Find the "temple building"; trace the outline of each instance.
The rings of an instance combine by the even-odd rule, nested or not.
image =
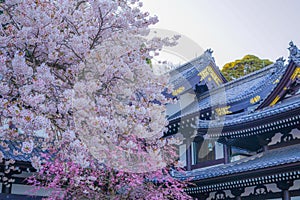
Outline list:
[[[189,195],[199,200],[219,200],[223,199],[250,200],[262,200],[266,199],[275,200],[300,200],[300,82],[300,50],[290,41],[290,55],[287,61],[280,58],[273,64],[238,79],[228,82],[226,80],[215,63],[211,50],[207,50],[204,54],[188,63],[177,68],[170,72],[171,82],[174,86],[173,97],[178,99],[177,104],[168,105],[168,130],[165,134],[166,137],[179,137],[182,141],[178,148],[180,160],[185,166],[186,172],[176,172],[174,176],[182,180],[189,180],[193,183],[185,190]]]
[[[182,142],[178,147],[179,159],[184,165],[186,170],[182,172],[173,172],[174,177],[181,180],[188,180],[192,183],[184,190],[195,199],[206,200],[300,200],[300,82],[300,50],[290,41],[290,55],[287,61],[280,58],[273,64],[238,79],[228,82],[222,74],[216,65],[211,50],[205,51],[203,55],[169,72],[175,89],[169,97],[178,99],[176,104],[167,105],[167,116],[169,123],[165,137],[178,137]],[[34,143],[39,145],[31,149],[16,141],[0,141],[0,158],[4,158],[0,165],[0,199],[40,199],[49,195],[51,191],[38,191],[33,198],[30,193],[34,188],[26,184],[25,179],[35,173],[33,158],[43,152],[43,137],[37,137]],[[6,124],[11,129],[17,128],[12,124]],[[29,151],[24,154],[18,154],[25,151]]]

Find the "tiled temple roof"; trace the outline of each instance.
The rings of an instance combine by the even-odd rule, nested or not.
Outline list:
[[[31,162],[31,158],[35,156],[40,156],[40,154],[44,152],[40,144],[42,139],[39,139],[37,137],[35,142],[34,140],[35,145],[32,151],[28,153],[26,153],[22,152],[22,142],[15,141],[11,141],[5,140],[0,141],[0,152],[4,153],[3,154],[3,158],[6,159],[11,159],[17,161]]]
[[[184,109],[176,113],[168,118],[169,121],[175,120],[183,117],[193,113],[198,113],[202,110],[208,109],[212,107],[216,107],[220,105],[232,105],[232,107],[236,106],[238,110],[238,107],[245,106],[245,101],[252,106],[252,109],[254,109],[260,104],[252,105],[249,102],[250,99],[258,95],[262,98],[268,96],[275,87],[284,72],[285,72],[286,68],[284,67],[282,62],[278,62],[262,69],[250,74],[230,82],[226,83],[215,89],[211,90],[199,97],[198,101],[196,101],[191,104]]]
[[[174,87],[176,89],[180,88],[182,85],[185,89],[180,93],[184,93],[192,88],[193,88],[199,83],[200,79],[198,75],[200,71],[201,71],[206,67],[211,64],[215,65],[214,63],[214,59],[212,56],[212,51],[210,50],[206,50],[202,55],[187,63],[176,68],[169,72],[170,76],[170,82]],[[222,77],[223,81],[225,81],[225,79],[218,70],[217,74]]]
[[[300,62],[300,51],[291,41],[289,50],[290,50],[289,64],[284,65],[284,59],[280,58],[273,64],[238,79],[221,85],[202,94],[196,94],[198,101],[194,101],[189,105],[170,116],[168,118],[170,125],[184,119],[191,117],[200,117],[200,121],[195,123],[200,128],[217,127],[244,123],[248,120],[252,120],[256,118],[262,118],[266,116],[272,115],[272,113],[279,113],[284,112],[294,106],[285,106],[289,101],[284,102],[284,97],[296,77],[299,70]],[[220,111],[217,109],[225,109],[225,116],[219,114],[215,115],[215,111]],[[275,110],[270,107],[276,105],[279,100],[283,103],[278,106],[275,106]],[[294,99],[295,106],[298,106],[298,100]],[[208,117],[201,118],[199,115],[207,115]],[[216,120],[212,116],[216,116]]]
[[[198,128],[213,128],[223,126],[221,127],[227,126],[231,126],[248,122],[260,120],[264,118],[277,115],[281,113],[284,113],[289,112],[295,109],[300,108],[300,95],[296,96],[292,97],[283,101],[280,103],[273,106],[257,112],[247,113],[248,114],[243,113],[232,115],[224,116],[226,117],[222,120],[215,120],[209,121],[199,120]]]
[[[182,86],[185,88],[182,92],[183,93],[194,87],[195,84],[198,83],[200,78],[196,75],[211,62],[210,58],[206,55],[204,54],[194,60],[183,65],[181,68],[173,70],[170,72],[171,76],[170,78],[170,82],[174,87],[176,89]]]
[[[205,67],[212,61],[213,61],[212,55],[207,51],[200,56],[178,67],[170,71],[169,74],[171,75],[170,80],[171,83],[175,85],[183,81],[183,79],[188,79],[192,76],[197,75],[196,73],[200,73],[198,72]]]
[[[300,162],[300,144],[296,144],[298,145],[294,145],[278,149],[276,149],[260,153],[254,156],[242,159],[238,161],[223,165],[213,167],[206,169],[198,169],[191,171],[184,172],[184,174],[181,172],[175,172],[174,177],[182,180],[189,179],[195,181],[207,179],[224,176],[237,174],[245,172],[268,168],[278,166],[294,163]]]

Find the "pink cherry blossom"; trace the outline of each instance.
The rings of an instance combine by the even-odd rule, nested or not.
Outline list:
[[[161,138],[168,122],[165,118],[165,104],[172,101],[160,93],[169,87],[167,75],[155,76],[151,67],[145,60],[153,58],[163,46],[176,44],[176,38],[159,38],[145,39],[150,27],[159,20],[140,8],[144,5],[140,0],[86,0],[82,1],[68,0],[57,0],[53,1],[43,0],[6,0],[0,4],[0,22],[0,105],[1,139],[21,141],[21,152],[14,151],[15,154],[25,154],[30,157],[32,164],[39,172],[27,181],[35,186],[53,190],[50,199],[190,199],[184,192],[185,183],[172,178],[171,174],[177,158],[173,146],[177,141],[168,142]],[[33,155],[35,147],[43,151],[42,155]],[[6,149],[10,148],[3,141],[1,145]],[[152,103],[158,101],[162,104]],[[36,142],[37,137],[42,137]]]
[[[22,144],[21,152],[22,151],[24,153],[28,154],[32,152],[34,147],[34,145],[33,141],[24,141]]]

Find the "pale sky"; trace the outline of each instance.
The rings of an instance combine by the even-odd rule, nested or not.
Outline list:
[[[283,56],[288,60],[288,45],[291,40],[300,48],[300,0],[144,0],[144,9],[148,11],[153,15],[157,15],[160,21],[154,28],[166,29],[177,32],[194,41],[204,49],[211,48],[214,50],[213,55],[218,66],[221,67],[226,63],[240,58],[247,54],[254,54],[261,58],[267,58],[274,61],[279,57]],[[199,55],[197,52],[191,54]]]

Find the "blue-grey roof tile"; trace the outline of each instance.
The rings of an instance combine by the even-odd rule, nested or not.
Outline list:
[[[208,108],[213,107],[219,106],[220,103],[219,98],[225,98],[222,104],[227,105],[241,102],[245,99],[248,99],[253,97],[257,95],[257,94],[267,96],[277,85],[273,83],[282,76],[286,69],[285,67],[278,67],[275,63],[262,69],[240,78],[230,82],[226,83],[219,87],[215,89],[211,90],[200,96],[199,100],[192,103],[184,109],[176,113],[168,118],[169,122],[170,121],[183,117],[189,114],[195,113]],[[259,106],[257,104],[255,107]],[[176,79],[176,77],[173,78]],[[244,89],[247,88],[247,90]]]
[[[17,161],[19,161],[30,162],[32,157],[34,156],[38,156],[42,153],[44,153],[44,152],[39,144],[39,142],[38,140],[34,141],[35,145],[31,153],[23,153],[21,149],[22,149],[22,142],[16,141],[2,140],[2,145],[0,145],[0,151],[2,152],[4,160],[5,159],[11,159]],[[15,154],[14,151],[17,152],[19,153],[17,154]]]
[[[249,171],[254,171],[260,169],[272,167],[298,162],[300,162],[300,144],[296,144],[298,145],[294,145],[282,148],[272,150],[260,153],[256,155],[236,161],[231,163],[213,167],[206,169],[199,169],[191,171],[185,172],[184,174],[181,172],[176,172],[174,176],[179,179],[186,179],[191,178],[195,181],[198,180],[202,180],[216,177],[229,175],[232,174],[236,174]]]

